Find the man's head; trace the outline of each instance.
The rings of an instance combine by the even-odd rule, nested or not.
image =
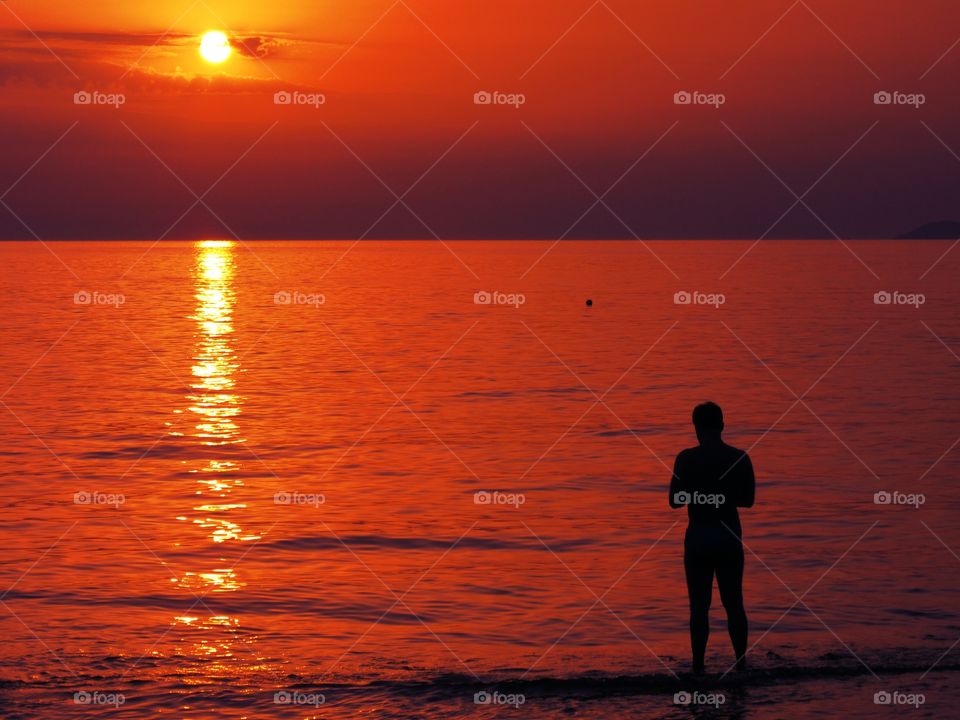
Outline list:
[[[692,418],[698,439],[702,443],[706,440],[718,440],[724,428],[723,412],[719,405],[713,402],[706,402],[696,406],[693,411]]]

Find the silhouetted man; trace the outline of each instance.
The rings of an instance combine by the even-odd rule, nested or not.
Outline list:
[[[717,404],[708,401],[694,408],[692,417],[699,445],[682,451],[676,459],[669,492],[671,508],[688,507],[688,526],[685,537],[684,564],[690,607],[690,630],[694,673],[704,673],[704,659],[709,632],[709,619],[714,573],[716,577],[721,600],[727,615],[729,633],[737,660],[736,669],[744,670],[748,633],[748,623],[743,602],[742,585],[744,557],[738,507],[753,507],[755,491],[755,479],[752,464],[747,453],[724,443],[721,437],[724,426],[722,410]]]

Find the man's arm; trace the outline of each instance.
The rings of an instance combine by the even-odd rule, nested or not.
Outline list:
[[[682,460],[683,454],[679,453],[675,460],[673,473],[669,487],[669,501],[670,507],[675,509],[686,506],[684,504],[675,502],[676,494],[684,490],[685,486],[683,481],[684,477],[683,473]]]
[[[742,467],[741,472],[741,481],[740,494],[738,506],[748,508],[754,506],[755,496],[755,475],[751,460],[748,454],[744,453],[740,463]]]

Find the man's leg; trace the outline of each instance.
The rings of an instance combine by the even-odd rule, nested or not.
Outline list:
[[[690,624],[691,646],[693,658],[693,672],[698,673],[704,672],[704,657],[709,634],[709,611],[711,602],[714,568],[708,558],[687,548],[685,552],[684,562],[690,609]]]
[[[716,568],[717,580],[720,596],[727,615],[729,633],[737,661],[737,670],[745,670],[745,657],[748,639],[748,622],[743,601],[742,584],[744,565],[744,555],[742,546],[738,543],[737,547],[729,552],[724,553]]]

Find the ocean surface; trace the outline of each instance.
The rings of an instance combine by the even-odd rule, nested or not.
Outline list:
[[[948,242],[452,242],[210,242],[0,243],[0,634],[0,716],[7,718],[412,718],[954,717],[960,702],[960,484],[960,301],[956,292],[960,253]],[[743,511],[751,671],[726,674],[732,662],[720,601],[715,596],[707,678],[690,678],[682,546],[686,515],[668,508],[667,487],[675,454],[694,443],[689,410],[707,398],[724,406],[728,442],[751,452],[758,479],[756,507]]]

